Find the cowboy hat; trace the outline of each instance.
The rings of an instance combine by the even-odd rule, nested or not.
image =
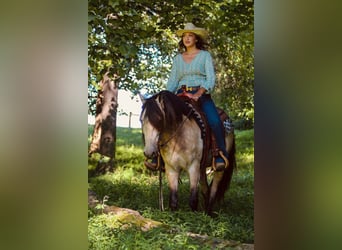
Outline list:
[[[190,23],[186,23],[183,29],[176,31],[176,35],[180,37],[184,34],[183,33],[189,32],[194,33],[197,35],[199,35],[202,39],[206,39],[208,35],[208,32],[203,28],[196,27],[194,24]]]

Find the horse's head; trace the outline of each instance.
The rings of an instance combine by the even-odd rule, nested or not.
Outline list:
[[[160,147],[158,146],[160,138],[164,133],[172,133],[181,122],[183,118],[183,114],[186,113],[187,106],[177,96],[172,93],[168,91],[162,91],[157,94],[147,99],[143,100],[143,105],[141,114],[140,119],[142,127],[143,138],[144,142],[144,153],[146,157],[150,158],[157,154]]]
[[[161,106],[159,100],[157,100],[157,96],[153,96],[147,99],[142,99],[143,105],[141,114],[140,119],[142,127],[142,131],[144,146],[144,155],[150,159],[158,153],[158,144],[160,132],[162,130],[162,126],[164,117],[164,113]]]

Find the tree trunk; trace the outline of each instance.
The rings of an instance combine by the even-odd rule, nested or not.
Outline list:
[[[100,88],[97,99],[96,104],[96,110],[95,125],[88,155],[91,156],[92,153],[98,153],[102,155],[110,157],[111,161],[115,156],[116,132],[116,117],[118,102],[118,86],[113,80],[108,77],[108,73],[106,73],[103,78],[99,84]]]

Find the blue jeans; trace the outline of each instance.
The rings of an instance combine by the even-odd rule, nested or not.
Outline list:
[[[201,107],[206,116],[209,125],[215,137],[218,148],[222,151],[224,155],[228,158],[228,153],[226,152],[225,141],[224,131],[222,123],[218,113],[215,105],[210,95],[206,94],[205,94],[200,97],[199,101],[201,105]]]

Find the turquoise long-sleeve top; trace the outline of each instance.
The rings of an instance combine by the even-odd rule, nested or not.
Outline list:
[[[215,83],[215,74],[213,62],[211,54],[207,51],[201,50],[190,63],[185,62],[181,54],[176,55],[174,59],[169,78],[166,86],[167,90],[168,90],[174,93],[183,85],[190,87],[199,86],[204,88],[209,92],[213,90]]]

